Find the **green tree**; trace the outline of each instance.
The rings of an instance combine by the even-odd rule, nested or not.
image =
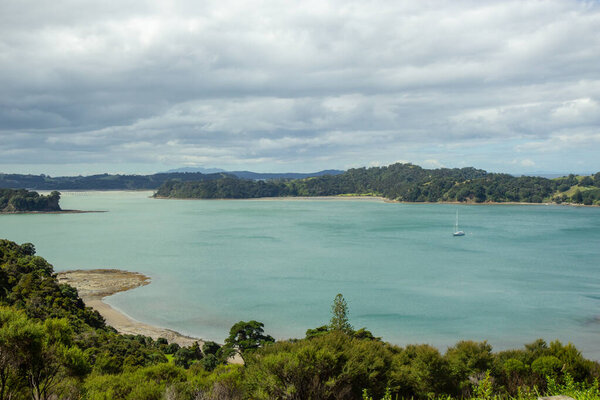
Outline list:
[[[244,361],[245,353],[253,351],[266,344],[274,342],[274,338],[269,335],[264,335],[264,324],[254,320],[247,322],[241,321],[233,325],[222,349],[222,354],[225,359],[236,354],[238,352]]]
[[[472,386],[471,383],[484,378],[486,371],[491,370],[494,359],[492,353],[492,346],[486,342],[460,341],[454,346],[449,348],[444,356],[448,362],[454,382],[458,383],[464,395],[467,395],[466,391]]]
[[[579,183],[582,186],[592,186],[594,185],[594,181],[592,177],[588,176],[586,176],[582,178]]]
[[[332,317],[330,323],[331,330],[335,330],[343,332],[350,335],[353,331],[353,329],[349,322],[348,315],[348,306],[342,294],[338,293],[335,298],[333,303],[331,307]]]
[[[221,347],[220,345],[213,341],[207,341],[203,344],[202,348],[202,352],[206,355],[216,355],[218,351]]]
[[[24,369],[29,384],[31,395],[34,400],[47,400],[52,396],[53,390],[60,382],[61,378],[69,376],[82,376],[89,372],[89,367],[83,353],[77,348],[72,346],[73,333],[69,326],[68,319],[47,319],[43,324],[43,336],[37,338],[25,356]]]
[[[26,355],[36,351],[40,345],[43,334],[42,326],[28,319],[22,311],[13,309],[8,307],[0,307],[0,400],[9,399],[23,386],[26,384],[20,373],[23,366],[26,360]]]
[[[558,376],[561,371],[563,364],[557,357],[553,356],[543,356],[536,359],[531,365],[532,371],[538,374],[540,378],[544,378],[549,377],[554,378]]]
[[[326,334],[330,331],[330,330],[329,326],[325,325],[312,329],[308,329],[306,332],[306,339],[308,339]]]

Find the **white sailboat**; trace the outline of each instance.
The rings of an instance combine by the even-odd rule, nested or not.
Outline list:
[[[455,229],[453,235],[454,236],[464,236],[465,234],[465,232],[461,230],[459,230],[458,225],[458,211],[457,209],[456,214]]]

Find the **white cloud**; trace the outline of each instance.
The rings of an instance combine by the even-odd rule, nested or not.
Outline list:
[[[511,159],[514,149],[537,167],[548,168],[552,158],[580,155],[600,169],[599,161],[589,157],[590,146],[598,149],[597,128],[600,124],[600,6],[594,2],[569,0],[529,1],[453,1],[411,2],[309,1],[299,2],[186,1],[162,2],[127,0],[115,3],[78,2],[59,0],[47,4],[26,0],[0,2],[0,162],[7,164],[63,163],[67,155],[72,163],[182,163],[200,162],[216,166],[264,163],[264,169],[311,164],[328,167],[392,162],[400,157],[415,162],[453,166],[465,163],[483,167]]]

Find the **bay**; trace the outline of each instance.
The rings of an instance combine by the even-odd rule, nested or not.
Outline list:
[[[331,305],[336,293],[342,293],[349,304],[351,322],[355,328],[366,327],[384,340],[399,344],[430,343],[443,350],[461,339],[488,340],[496,350],[519,347],[538,338],[572,342],[589,358],[600,359],[600,208],[535,205],[470,205],[385,203],[377,200],[158,200],[149,198],[152,192],[65,192],[60,203],[64,209],[108,210],[103,214],[0,215],[0,236],[20,243],[33,242],[39,254],[49,260],[57,271],[73,269],[116,268],[140,272],[150,276],[153,284],[109,297],[106,302],[136,319],[196,336],[222,342],[233,322],[254,319],[265,323],[265,330],[276,338],[303,337],[306,330],[328,323]],[[452,237],[456,209],[460,215],[460,228],[466,232],[466,237]]]

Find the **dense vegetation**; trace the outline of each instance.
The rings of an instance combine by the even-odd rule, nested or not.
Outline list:
[[[40,195],[36,192],[32,192],[24,189],[0,189],[0,212],[16,212],[39,211],[60,211],[61,209],[59,205],[60,193],[56,191],[51,192],[49,195]]]
[[[164,183],[156,193],[156,197],[181,198],[246,198],[296,196],[369,195],[383,196],[389,199],[411,202],[438,202],[442,201],[461,202],[526,202],[530,203],[553,202],[561,203],[566,202],[589,205],[600,204],[600,172],[592,176],[578,177],[571,175],[567,177],[552,179],[525,176],[517,177],[506,174],[489,173],[485,171],[472,168],[452,169],[424,169],[416,165],[399,163],[384,167],[350,169],[343,174],[291,180],[250,181],[228,176],[216,180],[200,182],[172,180]]]
[[[25,188],[37,190],[140,190],[152,190],[157,188],[165,182],[172,179],[176,179],[180,181],[202,181],[222,178],[227,175],[219,173],[213,174],[191,173],[161,173],[150,175],[116,175],[104,174],[88,176],[78,176],[52,177],[45,175],[0,174],[0,188]]]
[[[336,170],[327,170],[308,174],[296,173],[256,173],[248,171],[237,171],[222,173],[205,174],[198,172],[175,172],[159,173],[151,175],[116,175],[104,174],[88,176],[74,176],[52,177],[45,175],[0,174],[0,188],[25,188],[37,190],[154,190],[164,183],[169,180],[188,181],[206,181],[230,176],[253,180],[276,179],[304,178],[313,176],[334,175],[343,172]]]
[[[573,345],[537,340],[521,349],[497,352],[486,342],[461,341],[443,353],[428,345],[397,346],[384,342],[365,329],[355,330],[350,323],[347,304],[341,295],[336,296],[332,306],[332,317],[329,324],[307,331],[305,338],[275,342],[273,338],[265,333],[263,324],[256,321],[240,321],[233,326],[223,347],[213,342],[181,348],[162,339],[155,340],[142,336],[120,335],[106,325],[98,313],[85,306],[72,287],[57,282],[52,266],[36,255],[33,244],[20,245],[0,239],[0,399],[87,399],[91,400],[124,399],[138,400],[249,399],[378,399],[468,397],[482,399],[503,398],[536,399],[538,393],[567,394],[579,400],[600,398],[598,383],[600,364],[585,359]],[[246,365],[226,365],[227,359],[236,352],[242,355]]]

